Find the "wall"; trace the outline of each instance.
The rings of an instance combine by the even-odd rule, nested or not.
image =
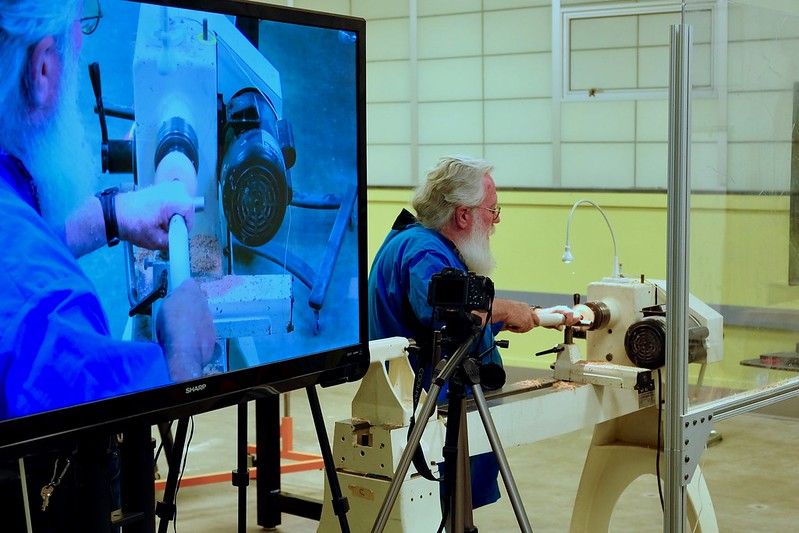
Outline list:
[[[587,285],[611,274],[613,248],[609,232],[600,214],[590,206],[579,206],[572,220],[570,242],[575,259],[569,266],[561,262],[569,210],[576,200],[587,197],[602,206],[613,226],[623,273],[628,277],[666,278],[667,210],[665,194],[639,193],[618,194],[577,192],[499,190],[499,202],[503,206],[502,219],[492,240],[492,248],[499,262],[493,278],[497,288],[531,304],[570,305],[572,293],[585,294]],[[710,368],[706,380],[718,387],[749,388],[758,385],[764,378],[739,365],[740,360],[756,358],[761,354],[793,351],[799,336],[799,324],[770,319],[771,313],[786,312],[790,318],[799,307],[799,288],[787,286],[787,247],[775,247],[774,242],[787,242],[787,198],[766,196],[756,197],[701,194],[692,196],[691,259],[691,293],[710,305],[725,307],[725,360]],[[411,191],[406,189],[371,189],[368,196],[370,257],[374,255],[400,209],[409,207]],[[536,358],[532,355],[561,342],[562,334],[547,330],[535,330],[527,335],[506,334],[502,337],[511,341],[509,349],[502,352],[504,360],[513,365],[547,368],[554,357]],[[769,379],[790,374],[771,371]],[[699,370],[691,365],[692,375]],[[746,235],[769,236],[753,238]]]
[[[372,255],[400,208],[408,205],[411,188],[442,153],[466,153],[487,158],[493,162],[504,213],[493,246],[500,261],[495,280],[499,288],[524,296],[568,297],[610,272],[610,239],[600,215],[584,206],[574,218],[572,246],[577,260],[570,266],[561,265],[567,211],[577,198],[591,198],[607,210],[616,232],[625,273],[666,278],[666,206],[668,102],[664,93],[618,98],[600,90],[594,97],[561,98],[560,8],[616,4],[645,5],[649,2],[593,2],[586,0],[430,0],[375,2],[366,0],[294,1],[295,6],[356,15],[367,19],[367,68],[369,247]],[[793,81],[799,79],[799,8],[793,0],[745,0],[732,2],[710,19],[698,1],[689,1],[688,21],[696,25],[695,81],[712,88],[696,93],[693,104],[692,180],[695,188],[711,194],[694,194],[691,227],[691,291],[700,298],[725,310],[726,360],[711,377],[721,386],[754,386],[737,361],[770,352],[792,351],[795,347],[799,294],[787,282]],[[668,16],[653,28],[650,19],[621,17],[591,28],[593,39],[580,45],[592,53],[582,63],[582,76],[616,83],[612,68],[618,55],[637,53],[635,83],[644,88],[660,87],[667,78]],[[514,336],[506,358],[515,364],[548,365],[530,355],[559,342],[558,334],[540,331],[528,336]]]

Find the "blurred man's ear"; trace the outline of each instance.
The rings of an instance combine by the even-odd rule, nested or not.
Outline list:
[[[46,36],[35,45],[31,58],[29,86],[31,101],[36,110],[46,107],[56,99],[58,92],[61,69],[61,58],[55,45],[55,40],[53,36]]]

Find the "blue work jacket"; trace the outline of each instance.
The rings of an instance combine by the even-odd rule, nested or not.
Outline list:
[[[0,212],[4,221],[0,230],[0,284],[2,290],[0,304],[0,419],[18,417],[129,393],[171,383],[161,347],[154,343],[118,341],[111,338],[107,318],[97,297],[95,289],[68,248],[42,217],[30,175],[18,159],[0,151]]]

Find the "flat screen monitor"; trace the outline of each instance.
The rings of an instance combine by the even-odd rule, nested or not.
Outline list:
[[[81,401],[63,400],[56,389],[35,409],[15,411],[14,391],[26,391],[25,375],[6,375],[3,385],[8,409],[0,423],[0,449],[11,450],[45,438],[99,426],[120,427],[132,420],[163,421],[316,384],[331,385],[361,378],[369,363],[366,314],[365,119],[365,22],[359,19],[236,0],[157,0],[151,1],[101,0],[96,27],[84,37],[79,62],[79,104],[84,135],[97,157],[98,188],[143,189],[159,181],[160,163],[175,156],[191,163],[197,175],[197,207],[188,241],[190,273],[207,296],[214,320],[217,342],[213,358],[204,366],[201,377],[180,382],[169,381],[120,394],[100,385],[95,396],[80,389],[86,385],[77,367],[71,398],[84,396]],[[171,276],[177,256],[124,244],[82,257],[80,264],[100,294],[112,338],[148,344],[157,341],[154,324],[161,300],[157,295]]]

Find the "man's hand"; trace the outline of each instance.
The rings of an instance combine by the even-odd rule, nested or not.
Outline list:
[[[503,330],[519,333],[523,333],[529,331],[538,324],[535,321],[534,314],[529,305],[523,302],[501,299],[495,299],[493,303],[492,314],[492,320],[496,322],[504,322]]]
[[[173,215],[178,214],[184,216],[189,231],[192,225],[194,210],[192,200],[187,192],[185,184],[179,181],[165,181],[158,184],[131,192],[119,194],[116,198],[116,213],[120,239],[128,241],[137,246],[153,250],[167,251],[168,241],[169,221]]]
[[[212,316],[205,296],[193,279],[188,279],[164,298],[156,320],[156,327],[159,342],[163,348],[167,362],[170,377],[177,382],[201,377],[203,365],[207,364],[213,356],[215,345],[215,335]]]
[[[562,322],[554,325],[545,325],[545,327],[552,329],[563,330],[565,326],[572,326],[578,324],[582,317],[572,309],[566,306],[553,306],[555,307],[543,308],[534,308],[533,313],[536,327],[540,325],[539,316],[557,314],[563,315]]]

